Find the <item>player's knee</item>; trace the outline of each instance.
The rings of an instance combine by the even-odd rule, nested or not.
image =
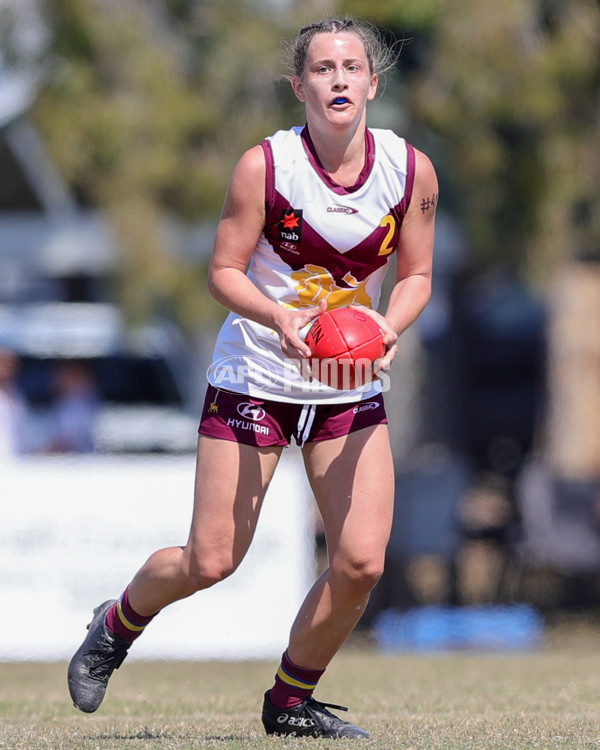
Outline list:
[[[236,570],[237,566],[231,559],[227,559],[220,557],[201,559],[192,559],[189,570],[189,580],[191,588],[195,591],[206,589],[224,580],[228,577]]]
[[[358,590],[367,593],[373,589],[379,581],[383,572],[383,567],[375,563],[370,564],[366,564],[359,567],[355,574],[355,585]]]
[[[374,557],[370,559],[366,559],[347,561],[338,569],[337,574],[343,585],[358,594],[367,594],[373,589],[380,579],[383,573],[383,563]]]

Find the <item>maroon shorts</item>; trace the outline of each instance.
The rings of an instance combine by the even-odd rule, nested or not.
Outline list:
[[[381,393],[363,401],[330,405],[286,403],[249,397],[249,396],[215,388],[209,384],[198,432],[203,435],[261,447],[289,445],[292,436],[298,445],[340,437],[370,426],[388,423]]]

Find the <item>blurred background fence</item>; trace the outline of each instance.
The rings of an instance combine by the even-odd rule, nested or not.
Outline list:
[[[374,5],[348,0],[275,0],[218,2],[214,0],[0,0],[0,467],[69,455],[190,455],[194,452],[196,424],[214,337],[225,314],[206,294],[206,272],[215,227],[231,170],[243,151],[277,129],[301,123],[302,112],[282,77],[281,41],[315,18],[348,12],[386,28],[401,54],[369,113],[371,126],[393,129],[432,157],[440,179],[434,294],[426,312],[402,339],[387,399],[397,471],[397,507],[387,569],[361,625],[365,631],[376,627],[382,613],[437,607],[472,607],[526,604],[549,620],[565,612],[596,613],[600,600],[600,336],[600,12],[596,0],[514,0],[495,6],[480,0],[382,0]],[[0,511],[28,499],[0,479]],[[322,565],[320,527],[315,516],[315,565]]]

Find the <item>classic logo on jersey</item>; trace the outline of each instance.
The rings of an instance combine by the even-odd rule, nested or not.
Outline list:
[[[279,225],[279,231],[281,240],[287,242],[296,243],[301,240],[302,232],[302,215],[303,211],[296,209],[283,210]]]
[[[351,207],[340,205],[336,205],[332,206],[327,206],[327,213],[351,214],[355,214],[359,212],[358,209]]]

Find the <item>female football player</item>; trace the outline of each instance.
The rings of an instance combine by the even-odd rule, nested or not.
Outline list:
[[[99,605],[85,641],[70,663],[69,682],[73,701],[82,711],[95,711],[103,699],[108,679],[152,617],[169,604],[220,582],[235,571],[251,544],[265,493],[284,447],[294,438],[301,447],[305,468],[323,520],[328,550],[328,566],[309,591],[292,626],[288,644],[272,684],[264,696],[262,720],[267,733],[336,737],[366,737],[368,732],[339,718],[312,695],[320,677],[362,616],[370,592],[380,578],[392,520],[394,493],[393,465],[380,379],[354,389],[332,388],[306,376],[299,364],[311,357],[302,332],[324,309],[358,304],[379,323],[387,350],[379,365],[385,373],[397,351],[396,340],[418,317],[430,297],[435,210],[439,188],[430,159],[391,131],[367,128],[367,104],[376,97],[380,73],[395,63],[395,55],[372,26],[351,18],[330,18],[303,28],[291,46],[291,87],[305,109],[305,125],[278,132],[244,153],[233,172],[216,236],[209,277],[209,292],[230,311],[217,340],[199,432],[194,510],[186,546],[158,550],[143,565],[119,599]],[[395,283],[385,312],[376,312],[382,280],[395,255]],[[242,376],[230,378],[233,360]]]

